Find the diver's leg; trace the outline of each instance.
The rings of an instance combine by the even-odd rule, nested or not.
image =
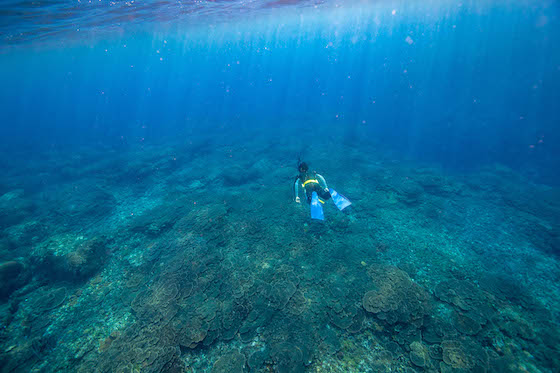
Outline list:
[[[316,191],[317,191],[319,198],[320,198],[324,201],[326,201],[330,199],[331,197],[331,195],[329,191],[324,189],[320,187],[318,187]]]

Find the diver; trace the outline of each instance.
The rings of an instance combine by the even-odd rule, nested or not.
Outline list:
[[[309,173],[309,166],[304,162],[298,163],[298,169],[299,173],[295,180],[294,186],[295,200],[299,204],[301,201],[299,195],[299,185],[303,188],[308,203],[311,203],[312,195],[313,192],[317,192],[319,198],[322,203],[331,198],[331,196],[326,182],[323,176],[322,176],[316,172]]]
[[[294,195],[296,203],[300,203],[299,190],[300,186],[303,190],[307,201],[311,207],[311,216],[313,219],[324,220],[324,215],[322,206],[327,200],[332,199],[335,204],[341,211],[352,203],[348,199],[341,195],[331,188],[329,188],[323,176],[314,171],[309,173],[309,166],[304,162],[298,161],[298,175],[295,179],[294,186]]]

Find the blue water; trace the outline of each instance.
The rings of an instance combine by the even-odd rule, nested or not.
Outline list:
[[[558,371],[560,212],[560,8],[557,1],[179,1],[8,1],[0,4],[0,246],[2,335],[1,371],[118,371],[171,371],[189,366],[194,371],[395,371],[399,369],[442,371]],[[325,207],[325,223],[311,222],[307,205],[291,203],[298,155],[353,203],[342,212]],[[155,364],[123,352],[131,344],[148,354],[154,349]],[[163,338],[159,343],[139,342],[138,332]],[[468,357],[452,359],[456,350]]]
[[[451,167],[476,166],[498,161],[551,182],[557,182],[559,113],[556,107],[560,70],[557,3],[505,2],[389,2],[312,5],[308,3],[264,10],[236,10],[255,7],[257,3],[201,3],[193,19],[176,14],[180,1],[166,7],[157,1],[134,5],[128,22],[125,15],[129,14],[123,2],[110,3],[103,1],[97,5],[77,3],[74,16],[51,27],[62,31],[59,37],[45,30],[45,35],[25,16],[3,26],[2,81],[3,142],[13,144],[56,145],[95,141],[116,143],[121,135],[134,142],[140,137],[147,141],[195,126],[215,128],[219,126],[252,128],[260,131],[288,125],[304,128],[320,126],[326,134],[333,128],[342,128],[351,142],[384,146],[415,158],[443,163]],[[51,20],[48,14],[68,14],[54,4],[42,6],[41,19]],[[33,27],[35,31],[18,41],[18,32]],[[155,12],[150,18],[141,11],[143,7]],[[116,25],[113,12],[122,18]]]

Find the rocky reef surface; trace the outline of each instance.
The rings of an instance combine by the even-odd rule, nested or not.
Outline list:
[[[10,372],[400,372],[557,372],[560,368],[560,266],[560,189],[530,183],[517,173],[498,165],[463,174],[447,172],[431,166],[391,159],[389,155],[340,146],[334,158],[327,143],[309,150],[310,166],[325,176],[329,184],[352,200],[353,205],[342,213],[327,203],[324,222],[310,221],[308,206],[291,203],[292,182],[295,175],[294,144],[270,144],[255,137],[253,143],[217,145],[198,139],[185,144],[135,147],[124,149],[82,149],[75,153],[54,152],[11,164],[0,180],[0,372]]]

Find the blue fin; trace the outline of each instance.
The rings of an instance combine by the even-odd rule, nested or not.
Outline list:
[[[352,204],[351,203],[348,199],[331,188],[329,190],[333,201],[338,208],[338,209],[342,211],[345,208]]]
[[[314,219],[320,220],[324,220],[324,215],[322,206],[320,201],[316,192],[313,192],[312,195],[310,210],[311,210],[311,218]]]

